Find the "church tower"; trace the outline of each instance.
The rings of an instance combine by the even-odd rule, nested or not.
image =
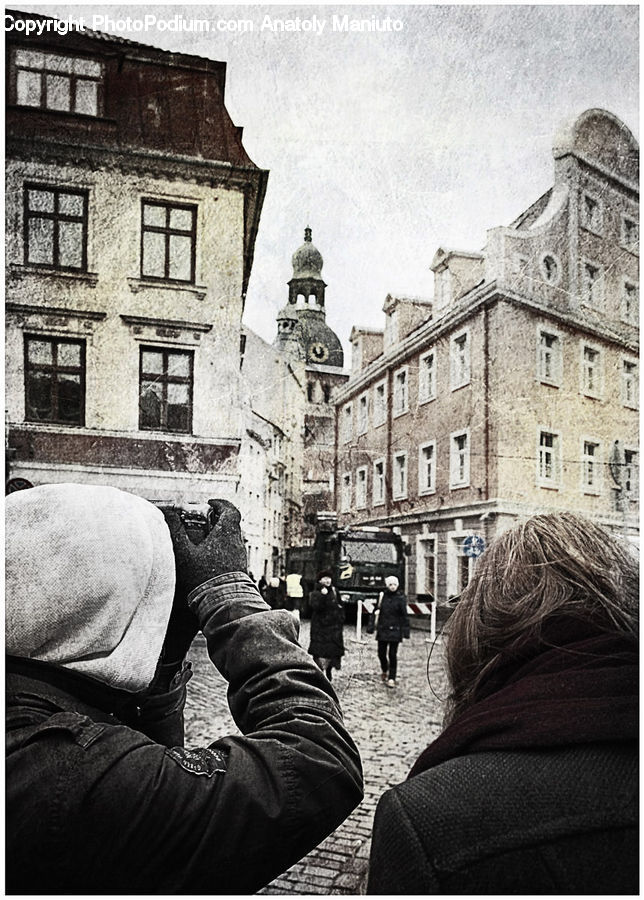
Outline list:
[[[326,324],[325,291],[327,286],[322,277],[323,257],[312,242],[312,230],[307,226],[304,235],[304,242],[292,256],[293,275],[288,284],[289,289],[288,300],[277,316],[278,330],[273,346],[291,358],[303,362],[306,375],[306,393],[303,452],[301,538],[302,543],[313,543],[317,513],[334,511],[335,410],[333,396],[336,389],[349,378],[343,371],[344,355],[341,343],[334,331]]]
[[[312,242],[312,231],[308,226],[305,230],[303,245],[294,252],[292,259],[293,275],[288,283],[289,295],[287,305],[277,314],[278,334],[273,346],[308,363],[343,368],[344,354],[338,337],[326,323],[325,296],[326,284],[321,275],[323,257]]]

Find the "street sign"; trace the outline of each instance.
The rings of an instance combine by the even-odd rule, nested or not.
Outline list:
[[[463,551],[466,556],[474,558],[481,556],[485,549],[485,540],[481,537],[477,535],[470,535],[463,540]]]

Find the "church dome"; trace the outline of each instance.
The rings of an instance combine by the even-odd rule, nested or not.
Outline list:
[[[304,244],[296,250],[292,257],[293,275],[294,278],[308,278],[321,279],[321,272],[323,265],[323,259],[321,254],[312,243],[312,235],[311,228],[305,228]]]

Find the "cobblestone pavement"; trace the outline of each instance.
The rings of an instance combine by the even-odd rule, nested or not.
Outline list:
[[[363,802],[341,826],[308,855],[260,892],[264,894],[339,894],[352,895],[364,893],[373,817],[378,799],[387,788],[404,780],[417,755],[440,730],[442,705],[433,694],[428,681],[438,696],[443,698],[446,689],[442,665],[442,638],[438,639],[430,656],[432,645],[427,639],[427,632],[412,627],[411,638],[399,648],[398,685],[392,689],[381,683],[375,638],[363,634],[362,642],[355,642],[355,626],[347,625],[344,630],[346,651],[340,673],[334,671],[334,686],[341,702],[346,725],[360,750],[364,769],[365,793]],[[199,746],[237,731],[227,706],[224,681],[207,657],[204,639],[200,635],[193,645],[190,656],[195,674],[189,686],[189,698],[186,710],[186,746]],[[308,647],[309,622],[302,621],[300,637],[301,646]]]

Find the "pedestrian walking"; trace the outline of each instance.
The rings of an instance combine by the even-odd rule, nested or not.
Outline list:
[[[297,618],[300,617],[302,598],[303,600],[303,588],[301,582],[301,574],[295,572],[291,572],[286,577],[286,584],[288,603],[288,608],[296,613]]]
[[[330,682],[332,679],[332,669],[341,669],[341,658],[344,654],[343,627],[345,616],[344,606],[332,584],[332,575],[330,571],[322,571],[317,575],[318,589],[311,592],[309,598],[311,611],[310,642],[309,651],[317,664],[325,673]]]
[[[264,574],[262,574],[259,579],[257,586],[259,592],[263,599],[265,599],[266,588],[268,584]]]
[[[482,556],[450,620],[446,656],[450,688],[444,732],[419,756],[406,782],[383,794],[375,815],[367,893],[375,894],[594,895],[638,895],[638,818],[638,568],[632,553],[596,524],[570,513],[536,515],[497,538]]]
[[[344,728],[340,709],[331,685],[299,644],[293,615],[269,609],[248,576],[238,510],[225,501],[210,501],[217,521],[199,545],[192,544],[176,509],[165,514],[139,497],[109,487],[57,484],[12,493],[6,500],[6,706],[6,892],[18,895],[253,895],[315,847],[346,818],[363,796],[359,752]],[[198,630],[203,633],[210,658],[228,683],[228,703],[238,730],[231,738],[212,734],[199,749],[183,747],[183,711],[191,668],[184,658]]]
[[[282,608],[282,592],[279,578],[274,576],[269,579],[265,592],[265,600],[272,609],[278,609]]]
[[[385,580],[385,591],[380,594],[376,608],[372,614],[367,629],[367,633],[372,634],[375,629],[378,646],[378,656],[380,663],[382,680],[388,687],[392,688],[396,687],[398,647],[402,640],[410,638],[410,627],[407,609],[407,600],[405,594],[399,590],[399,579],[395,576],[387,576]]]

